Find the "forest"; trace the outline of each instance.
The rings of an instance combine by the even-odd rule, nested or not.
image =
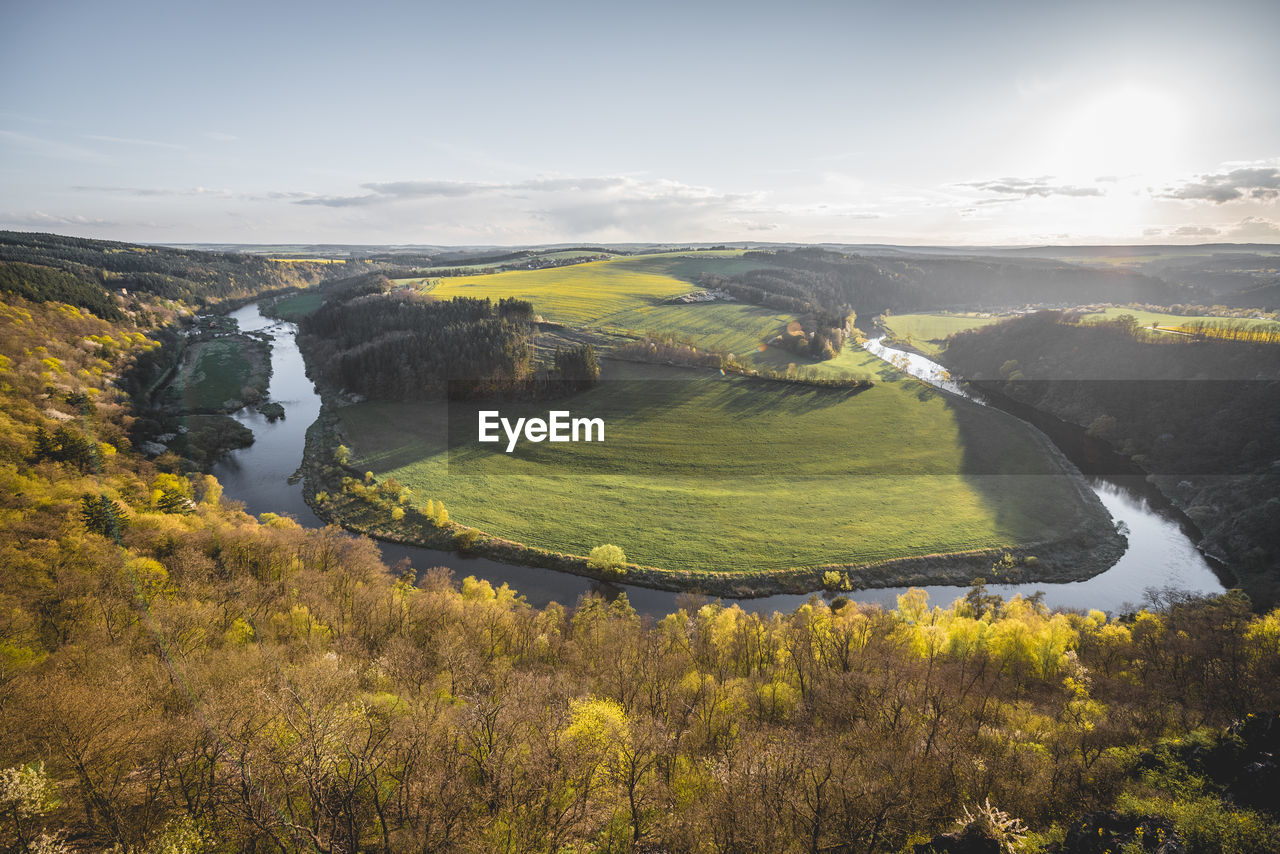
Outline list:
[[[889,311],[901,313],[926,309],[974,309],[1034,303],[1065,306],[1097,301],[1117,302],[1194,303],[1212,300],[1209,292],[1126,269],[1100,269],[1046,260],[1014,257],[906,256],[873,256],[811,248],[748,251],[743,258],[769,261],[770,267],[729,276],[708,274],[699,281],[703,286],[721,289],[744,301],[798,313],[818,310],[838,313],[852,311],[866,318]]]
[[[138,291],[173,300],[182,300],[199,307],[230,299],[243,298],[267,291],[312,284],[339,273],[326,264],[278,264],[257,255],[153,247],[48,234],[0,231],[0,262],[21,262],[27,265],[22,271],[29,288],[40,287],[46,295],[27,293],[28,297],[66,299],[49,288],[55,281],[65,294],[72,279],[95,286],[98,292]],[[95,311],[95,306],[73,300],[64,300]],[[41,269],[32,279],[33,265]],[[3,289],[12,290],[5,277]]]
[[[1266,342],[1266,335],[1242,336],[1244,340],[1146,332],[1130,317],[1102,323],[1080,323],[1062,313],[1042,312],[952,336],[944,353],[945,364],[980,389],[1007,395],[1085,428],[1155,475],[1162,489],[1191,516],[1206,536],[1211,551],[1225,556],[1240,574],[1242,586],[1265,608],[1280,600],[1274,573],[1280,561],[1280,531],[1275,522],[1280,496],[1280,476],[1273,462],[1280,457],[1280,346]],[[1205,326],[1221,330],[1234,329],[1224,323]]]
[[[193,474],[172,454],[149,461],[131,449],[127,371],[159,348],[155,327],[178,316],[164,298],[135,295],[120,319],[10,290],[0,300],[0,660],[0,847],[13,851],[242,852],[713,852],[1110,851],[1271,852],[1279,850],[1280,612],[1261,614],[1241,592],[1203,599],[1165,592],[1130,613],[1050,612],[1036,598],[1003,600],[977,583],[953,603],[935,603],[915,589],[887,608],[816,597],[793,613],[762,616],[693,596],[661,620],[639,616],[622,596],[532,607],[516,591],[429,567],[385,564],[372,541],[267,513],[248,516],[212,476]],[[317,324],[350,351],[364,334],[378,300],[431,330],[435,312],[466,328],[523,324],[522,307],[429,302],[365,294]],[[273,276],[243,287],[274,288]]]
[[[531,374],[532,344],[531,329],[532,307],[526,302],[511,300],[491,301],[461,298],[444,301],[406,289],[382,293],[362,294],[353,298],[332,298],[301,321],[299,343],[323,381],[348,392],[381,399],[413,399],[452,394],[468,397],[522,386]]]

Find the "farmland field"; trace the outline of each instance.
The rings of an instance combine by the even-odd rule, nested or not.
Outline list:
[[[1190,316],[1119,307],[1112,307],[1100,312],[1083,315],[1081,320],[1114,320],[1123,315],[1133,316],[1140,325],[1149,327],[1154,323],[1161,327],[1175,328],[1191,322],[1200,321],[1216,323],[1243,324],[1251,328],[1269,331],[1280,331],[1280,321],[1252,318],[1238,318],[1201,315]]]
[[[740,360],[749,355],[753,355],[760,344],[784,330],[793,317],[767,308],[735,302],[702,303],[648,306],[619,312],[605,316],[598,326],[644,333],[657,332],[670,334],[678,339],[696,342],[697,346],[724,354],[735,354]]]
[[[295,321],[317,309],[324,302],[324,296],[316,291],[308,291],[289,296],[281,299],[272,306],[271,311],[274,315],[290,321]]]
[[[600,384],[565,400],[500,404],[505,418],[544,417],[550,408],[605,419],[606,443],[520,444],[513,453],[476,441],[476,410],[500,405],[370,401],[339,409],[337,429],[356,469],[411,487],[419,508],[429,499],[443,502],[455,522],[537,549],[581,555],[606,542],[621,546],[632,562],[663,569],[749,573],[1028,545],[1068,538],[1083,527],[1110,524],[1100,505],[1090,504],[1039,435],[1009,416],[938,393],[850,343],[833,359],[817,363],[766,343],[797,318],[787,313],[737,302],[669,303],[670,298],[698,290],[701,273],[734,274],[765,266],[770,260],[727,251],[629,256],[565,267],[403,282],[428,287],[437,298],[527,299],[545,320],[565,327],[543,329],[549,342],[593,340],[606,356],[619,334],[656,333],[782,372],[793,366],[819,377],[862,376],[876,380],[871,389],[829,389],[692,369],[605,360]],[[924,344],[956,331],[996,322],[998,317],[921,314],[890,318],[894,330]]]
[[[185,410],[191,412],[210,412],[235,410],[246,401],[253,400],[265,393],[270,375],[268,346],[259,341],[241,336],[233,336],[194,343],[187,350],[182,368],[171,389],[180,396]]]
[[[949,336],[956,333],[997,323],[1003,318],[984,314],[919,313],[915,314],[892,315],[886,318],[884,324],[898,340],[909,343],[925,355],[934,356],[940,354],[943,341]]]
[[[564,267],[437,279],[431,294],[444,299],[456,296],[497,299],[512,297],[527,300],[548,320],[579,326],[607,322],[608,317],[654,308],[668,298],[697,290],[696,277],[701,272],[738,272],[761,264],[741,257],[739,251],[681,254],[634,256]]]
[[[454,520],[529,545],[581,555],[604,542],[620,545],[633,562],[671,569],[758,570],[857,562],[1017,544],[1066,534],[1087,512],[1070,482],[1031,432],[1011,417],[947,398],[870,356],[847,353],[844,367],[876,371],[879,384],[866,391],[819,389],[676,368],[609,363],[599,386],[567,400],[501,407],[504,417],[544,416],[549,407],[605,418],[605,443],[520,444],[514,453],[475,442],[476,404],[444,406],[418,403],[367,403],[340,409],[341,429],[357,466],[412,487],[419,502],[443,500]]]

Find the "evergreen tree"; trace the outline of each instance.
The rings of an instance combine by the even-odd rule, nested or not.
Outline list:
[[[89,531],[111,539],[117,539],[127,525],[127,518],[120,504],[104,495],[95,496],[86,492],[82,497],[81,519]]]

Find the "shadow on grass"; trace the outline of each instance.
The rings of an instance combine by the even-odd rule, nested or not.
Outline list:
[[[1061,453],[1034,428],[1012,415],[946,394],[948,409],[953,413],[963,448],[961,476],[981,497],[988,512],[994,517],[998,530],[1005,533],[1014,545],[1059,539],[1065,536],[1082,537],[1081,547],[1093,533],[1111,528],[1110,517]]]

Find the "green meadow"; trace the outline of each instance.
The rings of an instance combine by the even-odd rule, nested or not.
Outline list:
[[[266,344],[239,336],[195,342],[187,349],[182,367],[173,385],[174,392],[180,395],[185,410],[191,412],[210,412],[236,409],[245,401],[255,399],[265,393],[269,379],[269,357]]]
[[[601,261],[565,267],[438,279],[431,293],[438,298],[446,299],[458,296],[490,299],[517,298],[529,301],[546,320],[578,326],[589,324],[608,314],[655,305],[665,299],[693,290],[688,283],[659,274],[619,267],[617,261]]]
[[[1119,307],[1112,307],[1099,312],[1083,315],[1081,319],[1086,321],[1095,320],[1114,320],[1124,315],[1129,315],[1135,318],[1141,326],[1151,327],[1153,323],[1161,327],[1178,327],[1194,321],[1207,321],[1212,323],[1241,324],[1254,329],[1273,331],[1280,329],[1280,322],[1268,319],[1250,318],[1237,318],[1200,315],[1190,316]]]
[[[1031,431],[1007,415],[946,397],[865,354],[843,356],[847,368],[875,372],[877,385],[864,391],[821,389],[696,370],[613,362],[595,388],[567,399],[527,404],[366,403],[338,410],[353,465],[412,487],[419,505],[429,498],[444,502],[454,520],[512,540],[551,550],[583,555],[604,542],[621,546],[632,562],[664,568],[726,571],[782,569],[1022,544],[1065,534],[1082,520],[1084,510],[1073,487]],[[510,455],[504,442],[483,445],[475,441],[478,408],[498,408],[506,418],[545,417],[548,408],[604,418],[605,443],[520,443]]]
[[[631,256],[565,267],[435,279],[430,293],[442,299],[464,296],[497,300],[512,297],[528,300],[544,319],[576,327],[614,333],[671,335],[678,341],[723,354],[733,354],[741,363],[784,369],[789,362],[810,363],[785,351],[765,352],[765,342],[781,333],[796,317],[773,309],[735,302],[668,304],[668,299],[702,289],[696,282],[702,273],[735,274],[769,265],[767,259],[743,258],[741,250],[713,250]],[[424,280],[397,280],[407,284],[422,284]]]
[[[977,549],[1013,547],[1068,537],[1082,525],[1106,521],[1099,508],[1087,505],[1042,438],[1013,417],[941,394],[851,344],[832,360],[815,363],[766,344],[796,318],[786,313],[736,302],[669,304],[669,298],[697,290],[701,273],[734,274],[768,264],[735,251],[630,256],[564,267],[429,280],[433,296],[528,299],[543,318],[609,341],[608,333],[659,333],[760,366],[784,370],[791,364],[825,377],[860,374],[876,380],[869,390],[828,389],[701,370],[606,360],[599,385],[566,399],[528,403],[445,404],[368,402],[338,410],[339,430],[357,468],[411,487],[419,507],[429,499],[443,502],[455,522],[537,548],[580,555],[605,542],[621,546],[631,562],[665,569],[743,572],[860,563]],[[606,441],[602,443],[522,443],[506,454],[506,440],[488,445],[475,441],[478,409],[498,409],[505,418],[544,417],[551,408],[606,421]],[[972,315],[920,314],[889,318],[892,331],[922,344],[999,319]]]
[[[754,354],[763,342],[781,333],[795,317],[788,314],[762,307],[734,302],[701,303],[648,306],[630,309],[606,316],[597,324],[602,328],[644,333],[667,333],[678,340],[694,342],[697,346],[723,354],[734,354],[741,361]]]
[[[925,355],[936,356],[940,354],[947,337],[956,333],[998,323],[1002,318],[985,314],[967,313],[962,314],[948,313],[918,313],[914,314],[892,315],[885,318],[884,324],[896,339],[908,343]]]
[[[513,297],[529,301],[546,320],[577,326],[623,325],[627,322],[638,322],[647,310],[661,307],[664,300],[699,289],[695,280],[701,272],[737,272],[761,266],[761,262],[742,258],[739,249],[713,252],[635,256],[539,270],[521,270],[474,276],[437,278],[430,293],[443,299],[459,296],[496,299]]]
[[[272,314],[286,320],[295,321],[319,308],[324,300],[324,296],[316,290],[309,290],[277,300],[272,309]]]

